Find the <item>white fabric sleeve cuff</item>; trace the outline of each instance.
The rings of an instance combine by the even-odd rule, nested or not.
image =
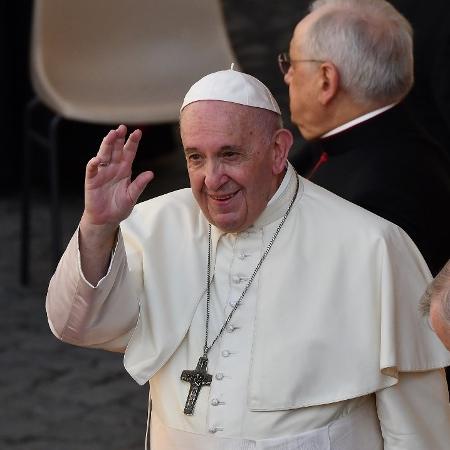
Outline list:
[[[119,239],[117,238],[114,246],[111,252],[110,260],[108,268],[106,274],[98,281],[96,285],[92,285],[86,278],[82,270],[81,263],[81,257],[79,245],[79,228],[77,231],[77,263],[79,272],[82,279],[88,286],[94,289],[100,286],[105,279],[110,273],[113,262],[114,257],[118,246]]]

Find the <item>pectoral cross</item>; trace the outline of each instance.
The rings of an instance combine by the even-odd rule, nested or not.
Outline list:
[[[184,370],[181,375],[181,380],[185,381],[190,383],[190,388],[188,396],[186,402],[184,410],[184,414],[189,415],[193,414],[195,405],[199,395],[201,388],[204,386],[210,385],[212,381],[212,375],[207,373],[207,368],[208,360],[206,356],[201,356],[198,362],[195,370]]]

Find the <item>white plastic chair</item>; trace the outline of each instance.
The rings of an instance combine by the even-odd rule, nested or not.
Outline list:
[[[36,97],[28,104],[25,114],[25,131],[22,218],[21,279],[26,284],[29,277],[29,247],[30,179],[32,144],[37,143],[49,152],[49,174],[52,210],[52,252],[55,264],[61,254],[61,237],[58,168],[58,135],[61,121],[65,119],[102,124],[120,123],[133,124],[152,124],[176,122],[182,100],[190,85],[207,73],[228,68],[236,59],[229,43],[219,0],[35,0],[32,23],[30,64],[31,78]],[[44,136],[32,128],[32,117],[42,101],[54,114]]]

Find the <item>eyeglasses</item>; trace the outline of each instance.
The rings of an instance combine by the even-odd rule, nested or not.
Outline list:
[[[284,76],[285,75],[287,74],[290,68],[292,63],[299,62],[312,62],[321,63],[325,62],[323,60],[309,59],[305,59],[291,60],[289,55],[287,52],[283,52],[278,55],[278,63],[280,70]]]

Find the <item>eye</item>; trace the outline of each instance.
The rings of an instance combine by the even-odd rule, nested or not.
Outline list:
[[[231,150],[226,150],[228,151],[224,151],[222,155],[223,157],[230,160],[234,160],[234,159],[238,158],[239,154],[237,151]]]
[[[201,154],[197,153],[188,153],[187,155],[186,153],[186,158],[188,165],[188,166],[192,167],[193,166],[197,166],[202,163],[203,159]]]

